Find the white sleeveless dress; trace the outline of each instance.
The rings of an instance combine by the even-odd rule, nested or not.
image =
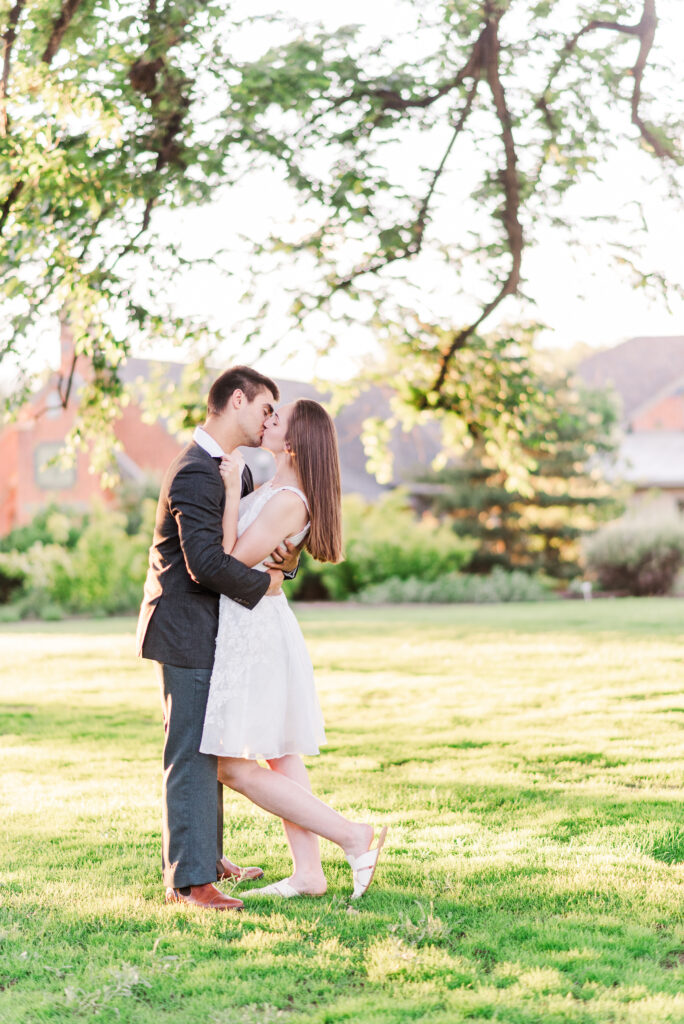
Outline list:
[[[313,668],[301,630],[284,594],[264,596],[251,611],[222,595],[220,599],[218,633],[200,752],[222,756],[263,759],[293,754],[314,755],[325,741],[323,719],[315,688]],[[289,486],[274,488],[270,480],[240,501],[237,533],[238,537],[254,522],[267,501],[281,490],[290,490],[298,494],[308,509],[307,497],[297,488]],[[308,522],[304,530],[287,539],[296,544],[303,540],[309,528]],[[254,568],[266,572],[262,562]]]

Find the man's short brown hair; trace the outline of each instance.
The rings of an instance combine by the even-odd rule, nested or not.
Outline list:
[[[265,389],[271,392],[275,401],[279,399],[279,390],[274,381],[248,366],[236,366],[224,372],[214,381],[209,392],[207,403],[207,407],[209,415],[219,415],[223,413],[233,393],[237,390],[241,390],[249,402],[253,401],[257,394]]]

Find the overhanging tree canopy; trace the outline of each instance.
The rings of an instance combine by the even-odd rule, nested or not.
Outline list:
[[[497,447],[513,441],[518,388],[501,387],[498,402],[471,405],[461,354],[504,315],[523,282],[525,248],[546,224],[567,231],[564,196],[599,166],[618,139],[626,138],[655,159],[674,202],[681,183],[682,96],[677,95],[678,74],[658,44],[656,0],[459,0],[405,5],[413,17],[405,32],[374,40],[352,28],[331,33],[286,27],[288,42],[244,63],[230,47],[235,28],[223,4],[153,0],[11,0],[1,6],[2,72],[0,83],[0,270],[2,355],[19,352],[41,318],[65,310],[76,334],[77,348],[91,358],[95,373],[84,403],[92,429],[114,415],[119,391],[115,365],[127,353],[133,330],[149,338],[205,339],[205,325],[172,314],[173,281],[184,269],[182,250],[155,235],[157,210],[208,201],[249,167],[279,165],[302,204],[306,231],[288,230],[257,246],[254,273],[265,273],[273,260],[301,261],[306,285],[292,298],[292,320],[304,328],[312,313],[327,316],[333,338],[342,322],[369,320],[404,347],[399,377],[406,406],[453,414]],[[452,296],[447,315],[434,316],[422,295],[413,302],[405,287],[443,266]],[[500,373],[496,355],[489,351],[467,373]],[[501,436],[500,421],[505,410],[513,416],[509,441]],[[507,356],[519,351],[519,332],[512,331]]]

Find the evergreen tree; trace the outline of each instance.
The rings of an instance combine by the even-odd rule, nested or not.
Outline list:
[[[609,393],[574,388],[569,378],[545,379],[546,394],[554,398],[555,414],[550,403],[548,417],[538,417],[538,409],[525,420],[524,446],[532,465],[525,488],[510,487],[509,473],[488,454],[485,441],[477,438],[460,461],[420,479],[430,485],[420,502],[439,516],[450,516],[455,533],[478,540],[478,547],[466,569],[472,572],[488,572],[495,566],[539,571],[564,580],[575,575],[579,537],[619,511],[615,491],[605,482],[602,471],[616,446],[617,409]]]

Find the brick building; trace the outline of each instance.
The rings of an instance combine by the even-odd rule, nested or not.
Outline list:
[[[101,490],[98,477],[89,471],[88,454],[80,454],[73,466],[63,468],[47,463],[60,449],[75,420],[79,389],[84,382],[78,358],[71,388],[72,396],[65,409],[62,398],[74,361],[73,339],[66,325],[61,328],[61,366],[21,410],[18,420],[0,431],[0,536],[29,521],[41,508],[51,503],[85,509],[96,499],[115,505],[116,493]],[[395,479],[386,488],[365,470],[366,459],[360,438],[363,420],[372,415],[387,419],[390,415],[389,391],[374,386],[358,396],[335,417],[339,441],[343,491],[374,500],[385,490],[409,478],[414,470],[427,466],[439,449],[438,429],[421,427],[405,434],[396,429],[391,446],[395,461]],[[143,421],[141,407],[133,401],[125,406],[114,430],[124,449],[116,455],[122,481],[158,480],[184,443],[168,431],[163,419],[151,424]],[[161,375],[165,381],[179,384],[184,368],[182,364],[130,358],[121,369],[121,378],[127,384]],[[272,473],[272,460],[268,453],[258,450],[242,449],[258,485]],[[283,403],[298,397],[324,398],[311,384],[277,379]]]
[[[591,388],[613,388],[621,400],[623,437],[614,474],[634,487],[633,507],[658,515],[684,512],[684,336],[665,337],[636,337],[612,348],[597,353],[582,361],[576,369],[580,377]]]
[[[108,503],[116,502],[116,495],[101,488],[98,477],[90,472],[87,454],[80,453],[72,466],[49,465],[50,460],[59,452],[75,420],[79,389],[85,381],[80,369],[83,362],[74,356],[73,340],[67,327],[61,326],[61,366],[20,411],[17,421],[6,426],[0,433],[0,535],[27,523],[42,507],[53,502],[86,510],[96,497]],[[161,466],[167,465],[179,450],[179,443],[168,432],[163,423],[147,424],[142,421],[140,408],[131,402],[116,425],[116,433],[125,450],[117,458],[123,479],[142,480],[148,475],[158,476]],[[75,367],[71,384],[72,396],[64,408],[63,397],[74,363]]]

